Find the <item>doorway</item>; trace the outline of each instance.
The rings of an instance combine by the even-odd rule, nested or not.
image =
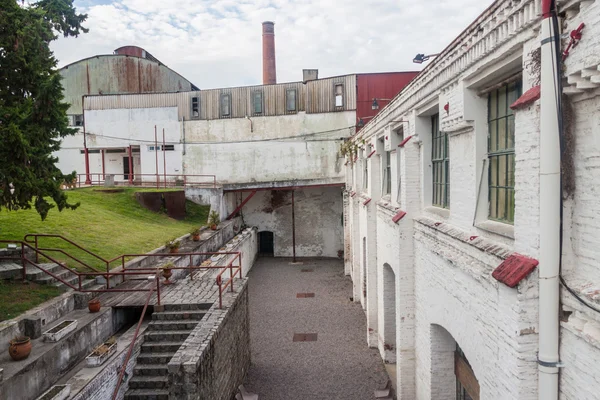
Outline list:
[[[134,170],[134,164],[132,161],[131,167],[132,171],[130,171],[130,167],[129,158],[128,156],[124,157],[123,158],[123,168],[124,180],[129,180],[129,175],[134,173],[133,168]]]
[[[259,255],[263,256],[267,256],[274,257],[274,236],[273,232],[267,231],[263,231],[258,233],[259,245]]]

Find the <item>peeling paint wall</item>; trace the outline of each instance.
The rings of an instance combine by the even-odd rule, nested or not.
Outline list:
[[[186,174],[216,174],[218,183],[246,183],[300,180],[318,180],[329,183],[342,183],[344,178],[342,164],[337,155],[341,138],[349,137],[353,132],[355,111],[335,113],[313,114],[300,113],[295,115],[272,117],[254,117],[250,120],[246,119],[229,119],[205,121],[186,121],[184,125],[186,152],[184,159],[184,170]]]
[[[342,188],[304,188],[295,190],[296,253],[297,257],[338,257],[338,251],[343,250],[342,203]],[[292,224],[291,191],[279,190],[275,191],[259,191],[243,208],[243,221],[250,226],[257,226],[258,232],[265,231],[271,231],[274,235],[274,256],[291,257],[293,252],[292,241]],[[245,193],[244,198],[249,195]]]

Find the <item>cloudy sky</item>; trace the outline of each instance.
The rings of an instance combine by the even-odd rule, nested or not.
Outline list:
[[[360,72],[373,72],[418,70],[422,67],[411,62],[416,53],[434,53],[440,51],[486,8],[491,4],[490,0],[276,0],[74,0],[79,12],[89,14],[85,26],[91,30],[78,38],[60,39],[52,45],[60,67],[82,58],[100,54],[111,54],[115,48],[126,45],[140,46],[201,88],[210,88],[260,84],[262,79],[261,48],[261,22],[267,20],[275,21],[278,82],[301,80],[301,69],[306,68],[317,68],[321,77]]]

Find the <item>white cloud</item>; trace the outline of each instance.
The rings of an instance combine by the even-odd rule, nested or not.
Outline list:
[[[110,54],[114,49],[126,45],[140,46],[200,87],[205,88],[260,84],[262,77],[262,61],[261,22],[267,20],[275,21],[277,64],[277,77],[279,82],[300,80],[302,68],[318,68],[322,77],[351,73],[412,70],[421,68],[411,62],[416,53],[434,53],[442,50],[479,14],[491,4],[491,0],[400,0],[392,1],[370,0],[210,0],[102,0],[102,5],[90,0],[75,1],[78,11],[88,13],[86,25],[91,31],[77,38],[61,39],[51,44],[60,66],[97,54]]]

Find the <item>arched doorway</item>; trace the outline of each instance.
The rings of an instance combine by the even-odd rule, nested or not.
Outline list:
[[[264,256],[273,257],[274,255],[274,236],[273,232],[269,231],[263,231],[258,233],[258,246],[259,252],[258,250],[260,256]]]
[[[431,392],[432,398],[438,398],[442,400],[480,400],[480,390],[478,381],[468,360],[461,348],[448,331],[441,326],[433,324],[431,327]]]
[[[383,346],[383,358],[385,363],[396,363],[396,296],[395,273],[389,264],[385,263],[383,266]]]

